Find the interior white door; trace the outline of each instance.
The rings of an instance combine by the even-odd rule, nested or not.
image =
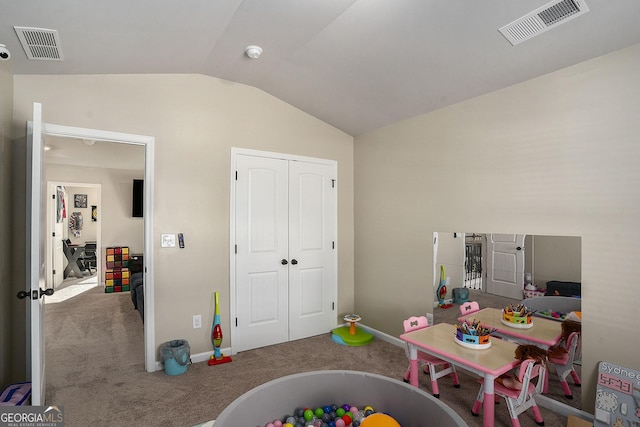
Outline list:
[[[335,184],[336,168],[334,164],[238,154],[235,157],[235,213],[233,219],[235,226],[235,252],[232,256],[234,275],[236,324],[232,334],[234,351],[242,351],[329,332],[336,325],[335,306],[337,290],[337,200]]]
[[[53,210],[52,215],[53,225],[53,229],[51,245],[52,249],[52,262],[53,268],[52,272],[54,289],[62,284],[64,277],[64,263],[63,240],[64,239],[63,232],[64,231],[62,213],[66,202],[65,197],[65,193],[62,186],[56,186],[55,191],[55,199],[53,199]]]
[[[291,161],[289,169],[289,302],[289,340],[295,340],[328,332],[336,326],[335,306],[336,258],[335,253],[336,220],[335,173],[331,165]]]
[[[236,323],[234,346],[236,352],[289,341],[288,309],[288,172],[288,162],[284,160],[238,155],[236,159],[237,174],[236,191]]]
[[[517,299],[523,299],[524,269],[524,241],[525,235],[507,234],[489,234],[487,237],[487,260],[486,265],[487,277],[486,292],[492,294]]]
[[[31,359],[29,375],[32,383],[32,406],[44,405],[45,387],[45,314],[44,309],[45,275],[45,256],[46,206],[43,168],[44,148],[42,142],[42,108],[40,103],[33,103],[33,120],[27,124],[27,162],[29,170],[27,176],[27,201],[28,223],[27,229],[28,237],[27,275],[29,294],[26,324],[27,344],[27,352]],[[53,289],[46,290],[52,293]]]

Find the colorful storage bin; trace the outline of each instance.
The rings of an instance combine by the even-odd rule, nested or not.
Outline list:
[[[105,293],[124,292],[130,290],[130,272],[128,268],[130,257],[130,252],[128,247],[108,247],[106,250],[105,288]]]

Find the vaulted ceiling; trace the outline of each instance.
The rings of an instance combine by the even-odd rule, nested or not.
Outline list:
[[[497,29],[547,4],[546,0],[132,0],[87,1],[67,0],[20,0],[0,2],[0,44],[6,45],[12,55],[6,66],[14,74],[198,73],[254,86],[354,136],[380,128],[386,125],[527,80],[640,42],[640,0],[565,0],[564,3],[586,2],[589,12],[514,46]],[[58,30],[62,61],[29,60],[13,26]],[[247,57],[244,50],[249,44],[263,47],[262,56],[255,61]]]

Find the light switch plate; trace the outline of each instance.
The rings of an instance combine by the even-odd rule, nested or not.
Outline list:
[[[161,243],[161,247],[165,248],[172,247],[176,247],[176,238],[175,234],[162,234]]]

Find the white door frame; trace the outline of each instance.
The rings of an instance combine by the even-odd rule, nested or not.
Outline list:
[[[280,159],[292,161],[300,161],[314,163],[324,163],[333,165],[337,167],[337,162],[332,160],[273,152],[258,150],[231,147],[230,188],[230,224],[229,247],[229,271],[230,275],[229,290],[230,335],[231,339],[230,354],[235,355],[233,344],[236,338],[236,328],[232,325],[237,315],[236,306],[236,269],[235,265],[236,217],[235,177],[236,169],[236,157],[239,155],[244,155]],[[337,283],[338,273],[338,262],[336,260],[334,276],[336,280],[335,298],[336,302],[336,309],[338,306],[338,287]],[[336,247],[338,247],[337,236],[337,231],[339,226],[337,223],[337,194],[336,196]],[[338,256],[336,251],[336,259]]]
[[[155,319],[154,286],[153,251],[153,202],[154,152],[155,138],[150,136],[123,133],[43,123],[42,133],[48,135],[80,139],[87,139],[126,144],[141,145],[145,148],[144,197],[144,268],[144,293],[145,303],[144,318],[145,354],[145,370],[150,373],[156,370]]]

